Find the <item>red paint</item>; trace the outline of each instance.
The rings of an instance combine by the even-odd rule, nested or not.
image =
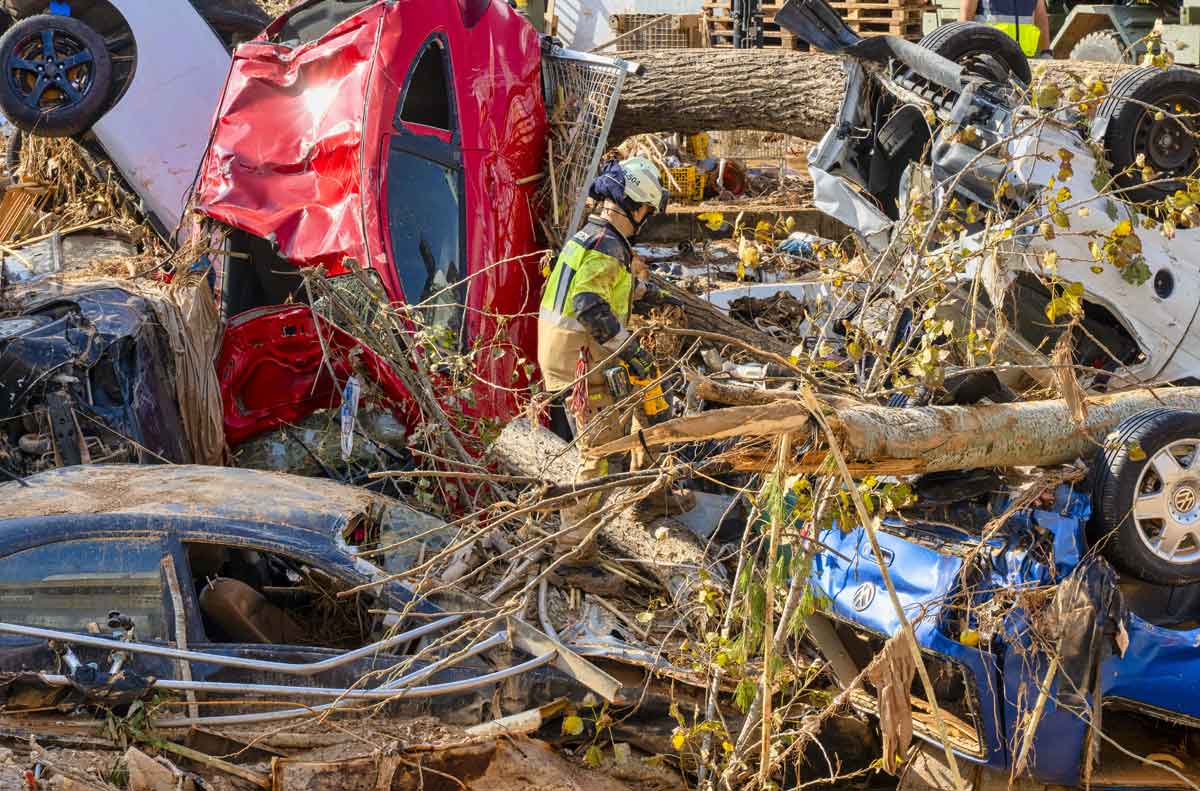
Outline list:
[[[376,4],[343,21],[318,40],[291,49],[260,39],[238,48],[197,187],[197,207],[209,217],[277,243],[281,256],[298,266],[323,266],[330,275],[342,274],[347,257],[375,269],[392,301],[412,301],[421,295],[405,295],[392,253],[387,201],[389,147],[395,137],[438,142],[461,160],[462,224],[469,284],[465,328],[468,343],[479,346],[474,414],[503,420],[515,415],[529,380],[518,361],[536,361],[536,315],[541,286],[534,198],[537,183],[515,183],[542,170],[547,126],[541,91],[539,35],[505,2],[401,0]],[[329,403],[329,393],[307,395],[314,350],[295,339],[277,339],[278,318],[271,314],[260,332],[246,317],[230,324],[221,357],[230,445]],[[432,35],[440,37],[448,50],[457,129],[452,133],[410,123],[392,126],[410,71]],[[266,400],[247,411],[234,406],[256,400],[249,393],[263,393]],[[482,8],[482,17],[470,28],[463,22]],[[293,371],[289,354],[303,360]],[[279,29],[280,19],[266,33]]]
[[[217,372],[225,393],[224,414],[227,441],[232,447],[263,431],[302,419],[316,410],[337,405],[346,380],[355,373],[376,387],[365,392],[367,402],[373,399],[411,421],[416,418],[409,393],[384,360],[347,333],[321,318],[319,329],[312,310],[306,306],[279,306],[245,313],[228,323],[217,363]],[[323,355],[321,339],[329,350],[328,358]]]

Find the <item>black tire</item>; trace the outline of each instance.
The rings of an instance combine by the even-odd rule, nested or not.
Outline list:
[[[201,15],[229,47],[234,47],[256,37],[271,21],[267,14],[251,0],[192,0],[193,5]]]
[[[0,39],[0,108],[6,117],[21,130],[47,137],[63,137],[75,135],[88,129],[105,112],[113,86],[113,68],[110,54],[103,38],[88,25],[74,18],[51,15],[39,15],[22,20],[11,27]],[[59,67],[61,63],[76,64],[68,68]],[[52,47],[48,50],[46,44],[47,33]]]
[[[5,168],[9,175],[15,182],[17,178],[16,174],[20,166],[20,155],[24,142],[23,137],[25,133],[18,129],[10,136],[5,147]]]
[[[1010,75],[1027,86],[1031,80],[1031,69],[1027,58],[1016,41],[998,29],[980,23],[958,21],[942,25],[922,38],[919,44],[946,58],[962,65],[969,71],[1001,82]]]
[[[1089,538],[1116,567],[1144,581],[1169,585],[1189,584],[1200,581],[1200,413],[1159,408],[1142,412],[1127,419],[1118,426],[1115,438],[1097,453],[1094,464],[1093,513],[1089,528]],[[1171,553],[1162,547],[1161,540],[1169,527],[1177,535],[1183,535]],[[1164,477],[1158,471],[1173,458],[1180,475]],[[1145,514],[1154,513],[1149,504],[1159,504],[1168,518],[1159,519]],[[1193,448],[1186,467],[1180,464],[1178,452]],[[1142,499],[1143,517],[1134,515],[1134,502],[1147,496],[1152,500]],[[1180,517],[1176,506],[1187,506],[1186,516]],[[1156,538],[1163,553],[1158,553],[1150,545]],[[1187,531],[1193,521],[1197,525],[1195,534]],[[1154,494],[1160,494],[1162,500],[1152,499]]]
[[[1122,188],[1121,197],[1134,202],[1155,202],[1173,194],[1182,186],[1181,182],[1167,179],[1191,177],[1200,165],[1200,146],[1195,139],[1200,127],[1195,114],[1200,112],[1200,72],[1190,68],[1173,66],[1169,68],[1145,67],[1128,71],[1114,82],[1108,96],[1098,108],[1092,129],[1097,136],[1103,130],[1102,141],[1118,187]],[[1135,164],[1139,154],[1145,154],[1146,164],[1156,172],[1155,183],[1144,185],[1140,170]],[[1166,116],[1156,120],[1157,107],[1178,117]]]

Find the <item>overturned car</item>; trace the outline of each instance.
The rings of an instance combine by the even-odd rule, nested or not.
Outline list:
[[[838,118],[809,157],[817,207],[846,223],[875,252],[902,250],[916,229],[923,251],[904,257],[903,271],[945,254],[964,262],[956,280],[967,290],[978,275],[984,312],[1002,311],[1013,356],[1028,359],[1047,354],[1063,333],[1062,321],[1047,320],[1046,308],[1058,294],[1054,285],[1082,287],[1081,330],[1074,330],[1075,362],[1094,369],[1096,382],[1194,382],[1200,369],[1196,248],[1200,240],[1190,210],[1200,156],[1193,114],[1200,105],[1200,72],[1182,67],[1133,69],[1109,85],[1084,85],[1074,99],[1055,109],[1061,90],[1044,79],[1031,85],[1030,65],[1012,39],[985,24],[958,22],[938,28],[918,44],[892,37],[857,39],[835,16],[793,5],[782,17],[816,47],[846,56],[846,92]],[[952,232],[940,227],[946,219],[955,222]],[[934,229],[920,227],[932,218]]]

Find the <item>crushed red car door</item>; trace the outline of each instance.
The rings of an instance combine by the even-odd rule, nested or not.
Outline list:
[[[244,313],[228,323],[216,368],[224,390],[224,418],[227,442],[232,447],[255,435],[301,419],[316,410],[338,405],[346,379],[355,374],[369,384],[366,395],[405,419],[410,426],[416,418],[413,401],[403,384],[380,357],[342,330],[321,318],[319,329],[313,310],[306,305],[271,307]],[[322,342],[329,352],[326,357]]]

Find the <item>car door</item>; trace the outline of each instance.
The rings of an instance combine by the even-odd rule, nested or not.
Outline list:
[[[177,565],[189,615],[190,649],[257,660],[305,664],[334,657],[377,640],[377,616],[372,611],[375,599],[370,593],[342,598],[336,594],[369,581],[346,557],[338,557],[332,542],[326,550],[277,545],[230,534],[226,539],[211,535],[180,535],[182,551]],[[393,665],[396,659],[378,655],[312,677],[284,674],[265,670],[193,664],[193,676],[196,680],[293,685],[348,686],[375,667]]]
[[[31,534],[49,539],[17,547],[0,557],[0,622],[82,634],[95,631],[102,637],[111,637],[116,629],[109,626],[109,614],[115,612],[132,619],[137,641],[163,644],[174,640],[174,612],[163,560],[167,558],[164,533],[136,520],[107,515],[102,526],[98,517],[53,517],[29,519]],[[53,671],[60,664],[44,638],[0,633],[0,671]],[[160,677],[173,675],[172,663],[142,655],[135,660],[138,673]],[[76,646],[74,650],[83,662],[97,662],[101,669],[108,667],[108,650]],[[88,531],[89,521],[104,530]]]

